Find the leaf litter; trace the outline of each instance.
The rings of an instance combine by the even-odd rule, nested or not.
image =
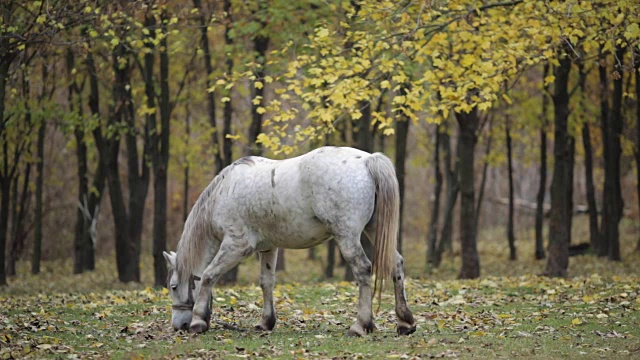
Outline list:
[[[633,276],[593,276],[568,279],[552,279],[534,276],[509,277],[459,281],[431,281],[407,279],[407,290],[418,326],[418,332],[406,338],[396,338],[393,296],[388,289],[384,295],[382,308],[376,315],[377,332],[362,339],[348,339],[343,335],[354,319],[357,305],[357,289],[354,284],[346,282],[315,284],[279,284],[275,291],[278,322],[275,332],[259,332],[251,330],[261,315],[261,289],[255,286],[216,289],[212,329],[200,337],[182,331],[174,332],[169,324],[170,303],[166,292],[149,288],[134,290],[114,290],[101,292],[18,295],[0,295],[0,359],[54,357],[79,358],[210,358],[219,357],[258,358],[368,358],[382,355],[393,358],[452,358],[478,356],[505,357],[543,355],[551,358],[589,356],[615,357],[634,354],[640,346],[640,279]]]

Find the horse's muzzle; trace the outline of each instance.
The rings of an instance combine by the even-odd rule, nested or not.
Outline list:
[[[172,326],[176,331],[181,330],[188,330],[192,319],[192,311],[172,310]]]

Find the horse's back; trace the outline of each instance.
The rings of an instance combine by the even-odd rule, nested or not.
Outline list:
[[[279,161],[256,157],[250,157],[236,163],[230,179],[221,192],[219,215],[227,223],[243,222],[257,234],[259,249],[275,247],[298,248],[310,247],[319,243],[334,235],[361,231],[370,219],[373,212],[375,197],[375,186],[365,163],[366,158],[372,155],[365,152],[350,148],[323,147],[297,157]]]

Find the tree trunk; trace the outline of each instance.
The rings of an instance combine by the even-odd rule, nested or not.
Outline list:
[[[89,195],[89,235],[86,240],[85,249],[85,257],[83,261],[86,270],[91,271],[95,269],[95,247],[97,236],[96,232],[99,208],[106,184],[107,178],[107,167],[106,162],[108,158],[107,144],[102,134],[100,124],[92,130],[98,151],[99,159],[92,185],[93,190]],[[89,107],[93,116],[98,119],[100,118],[99,100],[99,88],[97,74],[92,52],[90,50],[87,55],[86,63],[88,70],[90,87],[89,102]]]
[[[551,186],[551,208],[549,226],[549,254],[544,275],[558,277],[566,277],[569,260],[568,256],[569,236],[567,225],[569,221],[568,217],[570,213],[567,194],[571,186],[569,170],[571,163],[570,136],[568,130],[569,99],[568,88],[568,83],[571,66],[571,61],[567,55],[560,59],[560,64],[556,70],[554,87],[555,93],[553,97],[554,105],[554,169]]]
[[[0,286],[7,286],[5,268],[5,253],[7,234],[9,214],[10,212],[10,196],[11,184],[8,178],[8,172],[5,171],[0,183],[1,187],[2,195],[0,199]],[[3,147],[3,151],[6,159],[7,147],[7,143],[5,142]],[[5,161],[5,170],[9,169]]]
[[[3,37],[0,41],[0,76],[0,137],[3,141],[2,155],[4,158],[2,172],[0,175],[0,185],[2,197],[0,199],[0,286],[7,286],[5,270],[5,251],[7,236],[9,215],[10,211],[10,201],[11,179],[8,162],[8,146],[4,131],[5,127],[5,105],[6,85],[10,67],[15,57],[15,53],[10,53],[7,51],[9,39],[8,37]],[[10,12],[4,14],[5,20]]]
[[[194,7],[199,10],[197,14],[201,37],[200,41],[203,52],[203,57],[206,74],[206,89],[212,89],[213,85],[213,71],[212,58],[209,44],[208,27],[205,19],[205,15],[202,8],[202,0],[193,0]],[[219,145],[218,130],[216,118],[215,99],[215,92],[207,90],[206,94],[207,102],[207,112],[210,124],[212,127],[212,144],[214,151],[215,166],[214,173],[216,174],[221,171],[224,166],[221,149]]]
[[[9,184],[13,183],[13,195],[11,207],[11,217],[12,221],[9,248],[9,254],[6,271],[7,276],[16,276],[16,264],[20,255],[21,251],[24,246],[23,229],[23,223],[28,191],[29,180],[31,169],[31,164],[27,161],[25,172],[23,178],[24,183],[22,191],[20,191],[20,176],[19,171],[21,158],[26,149],[28,142],[27,138],[30,136],[31,128],[24,134],[25,140],[19,140],[20,145],[16,145],[13,156],[12,170],[8,174]],[[25,99],[30,100],[31,94],[29,79],[25,69],[22,69],[22,95]],[[29,100],[24,104],[24,123],[32,126],[32,116]],[[6,162],[8,159],[7,153],[5,154]]]
[[[513,261],[517,259],[517,253],[515,244],[514,217],[514,188],[513,173],[512,150],[512,140],[510,132],[510,119],[508,114],[506,117],[505,131],[507,152],[508,176],[509,196],[508,217],[507,234],[509,249],[509,259]]]
[[[190,165],[189,160],[187,156],[185,156],[184,178],[183,191],[183,222],[186,222],[186,220],[190,211],[189,202],[190,175]],[[186,138],[186,147],[189,148],[189,144],[191,137],[191,129],[190,125],[191,119],[191,102],[187,99],[186,108],[185,126]]]
[[[16,261],[15,257],[16,235],[15,233],[16,229],[17,210],[18,196],[18,176],[12,179],[11,192],[10,214],[11,226],[11,230],[9,236],[9,240],[8,249],[6,249],[7,255],[6,276],[11,277],[16,275],[15,263]]]
[[[545,258],[544,235],[543,225],[544,219],[544,202],[546,190],[547,168],[546,156],[547,139],[545,125],[540,130],[540,162],[539,175],[540,177],[538,191],[536,199],[535,232],[535,259],[539,260]]]
[[[11,242],[7,268],[7,276],[14,276],[17,274],[16,269],[16,264],[21,254],[24,247],[24,240],[25,236],[24,231],[24,219],[30,193],[28,188],[31,169],[31,163],[26,163],[23,179],[22,189],[20,189],[19,175],[14,178],[13,199]]]
[[[84,239],[85,243],[84,248],[84,258],[82,262],[85,271],[91,271],[95,270],[95,250],[97,238],[97,224],[100,204],[105,187],[106,175],[104,161],[103,157],[101,155],[98,163],[92,184],[92,189],[96,190],[89,193],[87,221],[86,220],[87,230],[84,235]]]
[[[167,239],[166,225],[167,221],[167,178],[169,162],[170,130],[170,117],[171,107],[169,93],[169,62],[166,24],[169,19],[164,10],[161,15],[161,28],[163,36],[160,42],[160,95],[159,104],[161,125],[159,130],[154,123],[152,129],[156,134],[153,160],[154,174],[154,204],[153,237],[154,279],[155,286],[166,286],[167,268],[163,253],[166,249]],[[153,65],[153,58],[149,64]]]
[[[265,72],[264,68],[266,61],[266,52],[270,41],[269,37],[261,35],[256,35],[254,42],[254,50],[257,56],[257,63],[262,64],[257,71],[256,75],[262,86],[255,87],[255,81],[252,90],[252,106],[251,111],[252,117],[252,121],[250,125],[248,137],[249,145],[249,155],[262,156],[262,144],[256,143],[257,137],[262,131],[263,115],[257,111],[258,109],[264,101],[264,86],[267,84],[264,82]],[[263,28],[267,25],[264,23]]]
[[[431,215],[427,237],[427,264],[436,266],[438,262],[436,254],[437,236],[440,208],[440,200],[441,196],[443,179],[441,170],[440,169],[440,157],[439,152],[441,135],[440,134],[440,126],[437,124],[435,131],[434,160],[434,175],[435,179],[434,192],[434,198],[431,209]]]
[[[229,94],[227,96],[229,100],[224,103],[223,122],[223,156],[224,168],[232,163],[232,140],[229,136],[232,131],[232,119],[233,109],[231,100],[232,96],[231,90],[229,90]],[[230,35],[232,29],[231,0],[224,0],[224,11],[226,15],[225,24],[225,44],[227,48],[233,46],[233,41]],[[234,64],[232,55],[226,55],[226,71],[230,74],[232,73]]]
[[[485,159],[483,167],[481,182],[479,187],[479,191],[478,198],[476,203],[474,225],[474,231],[477,242],[477,237],[479,233],[479,221],[481,213],[487,177],[489,164],[489,160],[488,160],[491,149],[493,136],[492,131],[492,121],[493,120],[489,119],[489,135],[485,151]]]
[[[334,274],[335,262],[335,241],[330,239],[327,243],[327,265],[324,271],[325,278],[330,279],[328,278],[333,278]]]
[[[141,239],[145,200],[147,195],[149,179],[149,166],[146,159],[150,158],[150,132],[148,118],[144,131],[144,141],[142,158],[146,161],[139,162],[135,124],[135,113],[130,83],[131,77],[131,71],[129,57],[122,43],[115,47],[113,55],[113,69],[115,74],[114,95],[114,106],[111,123],[120,124],[128,129],[124,135],[127,153],[128,209],[126,207],[119,177],[118,161],[119,141],[117,137],[109,140],[107,167],[109,189],[116,232],[116,257],[119,280],[123,282],[140,281],[140,259]],[[139,168],[141,163],[141,172]]]
[[[607,75],[608,70],[606,57],[600,49],[599,74],[600,110],[600,125],[603,148],[603,159],[605,163],[605,172],[607,162],[610,157],[609,134],[608,124],[609,114],[609,87]],[[605,187],[603,188],[602,203],[602,212],[600,230],[601,231],[598,243],[598,247],[593,250],[600,256],[607,256],[608,252],[608,239],[605,233],[606,222],[608,218],[605,214],[609,205],[608,197],[610,192],[607,187],[606,177],[605,178]]]
[[[143,227],[145,204],[148,188],[150,175],[149,166],[147,159],[151,159],[150,143],[149,139],[150,133],[149,122],[145,123],[143,149],[142,156],[138,156],[138,137],[135,130],[135,112],[131,87],[125,90],[126,98],[124,106],[125,110],[125,119],[128,130],[125,136],[125,143],[127,151],[127,164],[128,170],[127,177],[129,190],[128,199],[129,221],[128,257],[126,269],[126,272],[131,281],[140,282],[140,277],[141,238]],[[126,71],[126,84],[131,84],[131,71]]]
[[[410,119],[406,118],[396,120],[396,140],[395,163],[396,175],[399,183],[400,205],[399,231],[397,243],[397,250],[402,254],[403,238],[403,219],[405,196],[405,167],[407,152],[407,140],[410,123]],[[402,93],[406,95],[406,90]]]
[[[623,202],[620,183],[621,175],[620,163],[621,153],[621,139],[623,127],[622,113],[623,87],[623,75],[622,64],[625,48],[617,48],[615,56],[616,66],[616,71],[614,74],[611,112],[610,112],[605,125],[607,133],[607,143],[603,142],[607,148],[604,165],[605,169],[605,182],[604,189],[606,196],[603,204],[602,225],[603,239],[606,239],[607,245],[606,252],[610,260],[621,261],[619,245],[619,223],[622,216]]]
[[[598,249],[599,237],[597,206],[595,195],[595,188],[593,178],[593,154],[590,133],[589,122],[586,118],[582,128],[582,137],[584,150],[585,162],[586,195],[587,199],[589,215],[590,245],[593,250]],[[580,62],[579,66],[580,76],[581,100],[583,109],[586,109],[587,103],[587,96],[585,87],[587,74],[584,69],[584,65]]]
[[[83,261],[85,256],[85,249],[86,239],[84,235],[88,233],[88,227],[87,220],[83,211],[88,206],[87,201],[87,196],[89,192],[87,174],[87,147],[84,141],[84,131],[78,128],[74,131],[76,140],[76,149],[78,176],[78,198],[76,214],[76,224],[74,246],[74,262],[73,273],[76,274],[82,273],[84,269]]]
[[[441,134],[442,146],[445,152],[445,177],[447,192],[442,230],[441,231],[440,241],[436,249],[435,266],[439,266],[444,252],[452,248],[453,225],[454,219],[454,212],[460,188],[458,180],[459,166],[458,158],[453,160],[449,129],[445,129]]]
[[[462,266],[458,278],[463,279],[471,279],[480,277],[480,263],[477,250],[474,221],[475,203],[474,160],[474,152],[477,139],[476,131],[479,125],[477,110],[475,107],[468,113],[456,113],[456,117],[459,125],[460,133],[458,142],[459,176],[459,180],[461,197],[460,218],[460,232],[461,246]]]
[[[231,90],[229,90],[229,94],[227,95],[228,101],[224,102],[223,119],[223,168],[231,164],[232,160],[232,139],[227,136],[231,134],[232,118],[232,113],[233,111],[231,98],[232,98]],[[232,19],[231,14],[231,0],[224,0],[225,26],[225,44],[228,48],[234,44],[230,36],[230,32],[232,27],[231,23]],[[232,284],[237,282],[238,270],[238,266],[235,266],[221,277],[220,281],[224,284]],[[233,59],[231,55],[226,55],[226,69],[228,73],[231,73],[233,69]],[[283,260],[284,254],[281,254],[279,249],[279,256],[278,264]]]
[[[40,270],[41,249],[42,241],[43,192],[43,180],[44,176],[43,172],[44,164],[44,143],[46,131],[46,124],[43,120],[39,125],[37,144],[37,159],[36,170],[35,217],[35,228],[33,249],[31,267],[31,273],[35,275],[39,274]]]
[[[357,121],[357,126],[358,130],[356,134],[356,148],[371,153],[373,150],[373,141],[372,132],[370,127],[371,121],[371,103],[362,101],[357,105],[361,108],[362,115]]]
[[[87,220],[84,211],[87,206],[89,190],[88,179],[87,152],[87,147],[84,138],[84,126],[80,123],[75,124],[74,134],[76,142],[76,151],[78,178],[78,198],[76,206],[76,223],[74,243],[74,258],[73,274],[83,273],[84,267],[83,261],[84,259],[86,239],[85,236],[88,232]],[[80,95],[74,76],[73,71],[75,68],[75,58],[72,48],[67,48],[65,58],[67,74],[69,79],[67,99],[70,113],[77,111],[82,118],[82,108],[81,101],[76,100],[76,96]],[[80,104],[77,110],[75,108],[76,101]]]
[[[544,219],[544,201],[546,192],[547,174],[547,136],[546,132],[547,122],[547,113],[549,102],[548,93],[548,85],[545,85],[542,98],[542,103],[540,137],[540,155],[539,182],[538,191],[536,199],[535,232],[535,259],[539,260],[545,258],[544,237],[543,225]],[[549,70],[549,63],[544,64],[543,79],[546,78]]]
[[[635,74],[635,84],[636,106],[636,131],[635,150],[636,172],[636,189],[637,193],[639,210],[640,210],[640,52],[634,54],[634,57],[636,60],[634,64]],[[640,252],[640,231],[639,231],[636,249],[636,252]]]
[[[118,160],[120,143],[120,136],[111,135],[107,140],[107,145],[104,153],[106,160],[105,164],[106,168],[110,198],[114,222],[115,234],[116,262],[119,280],[125,282],[133,280],[126,273],[126,267],[128,259],[128,233],[129,224],[127,212],[119,176]],[[118,64],[120,56],[124,56],[123,44],[115,47],[113,54],[113,67],[115,78],[113,89],[113,100],[114,104],[111,110],[109,122],[109,126],[119,126],[122,122],[124,102],[124,94],[126,83],[124,74]]]

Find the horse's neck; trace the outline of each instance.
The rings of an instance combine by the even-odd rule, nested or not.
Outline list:
[[[215,254],[215,243],[213,231],[213,225],[211,222],[211,214],[213,206],[213,195],[214,189],[208,187],[203,193],[194,206],[185,224],[185,227],[178,248],[178,263],[183,272],[189,272],[186,276],[194,274],[201,275],[204,269],[213,258]]]

